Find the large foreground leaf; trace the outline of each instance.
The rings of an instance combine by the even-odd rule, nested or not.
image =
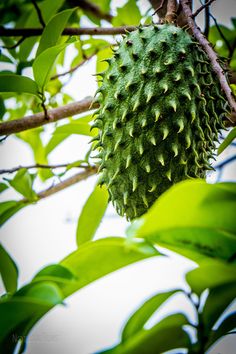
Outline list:
[[[60,263],[59,267],[53,266],[39,272],[32,282],[21,289],[12,297],[3,301],[0,305],[0,352],[6,354],[12,353],[17,343],[12,341],[12,335],[15,333],[21,336],[27,336],[30,330],[36,322],[54,306],[60,303],[66,297],[107,274],[133,263],[159,254],[153,247],[143,242],[130,242],[125,239],[116,237],[117,238],[108,238],[84,244]]]
[[[235,221],[236,199],[236,184],[232,183],[221,183],[212,185],[200,180],[184,181],[174,186],[161,196],[149,211],[128,230],[128,235],[143,238],[169,248],[197,261],[202,260],[202,255],[229,260],[233,260],[236,253],[236,225]]]
[[[147,322],[157,309],[170,297],[175,294],[178,290],[172,290],[174,291],[170,291],[158,294],[154,296],[149,299],[130,317],[125,326],[122,333],[122,341],[125,341],[142,330]]]
[[[182,326],[188,324],[186,317],[182,314],[176,313],[178,314],[171,315],[165,318],[157,324],[151,328],[147,330],[144,329],[133,336],[126,341],[120,344],[116,347],[102,353],[117,354],[159,354],[163,353],[172,349],[185,348],[189,347],[189,338],[187,334],[183,331]]]

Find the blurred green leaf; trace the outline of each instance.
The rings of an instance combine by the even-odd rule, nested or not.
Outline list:
[[[228,57],[229,51],[229,49],[225,41],[225,38],[227,41],[229,46],[232,46],[235,38],[236,36],[236,30],[232,29],[220,24],[219,23],[217,27],[216,25],[210,27],[209,35],[208,40],[213,44],[214,48],[220,56],[224,57]]]
[[[144,241],[140,242],[133,241],[129,241],[123,238],[117,237],[106,237],[106,238],[95,241],[88,242],[82,245],[74,252],[64,259],[60,264],[70,269],[73,274],[79,278],[76,284],[69,284],[64,290],[66,297],[88,284],[116,270],[138,261],[151,257],[160,255],[160,253],[151,245]]]
[[[70,17],[74,10],[75,9],[69,9],[61,12],[53,16],[44,29],[40,40],[38,49],[36,55],[36,57],[40,55],[45,50],[58,44],[58,41]]]
[[[209,332],[220,317],[231,303],[232,303],[236,296],[236,278],[233,283],[229,283],[217,286],[211,289],[205,303],[202,313],[202,318],[204,325],[204,331],[206,336],[208,336]],[[236,266],[235,269],[236,271]]]
[[[232,129],[224,140],[221,144],[218,149],[218,155],[220,155],[233,141],[236,137],[236,127],[232,128]]]
[[[168,299],[173,295],[180,290],[172,290],[174,291],[163,292],[165,293],[160,293],[152,297],[146,301],[145,302],[129,319],[125,325],[125,326],[122,332],[122,342],[123,342],[127,340],[136,334],[140,331],[142,331],[145,325],[149,319],[160,306]]]
[[[35,275],[32,281],[34,282],[43,281],[52,281],[60,285],[61,291],[63,288],[63,284],[67,284],[69,282],[74,281],[77,279],[76,278],[69,269],[59,264],[54,264],[45,267]]]
[[[110,6],[111,0],[91,0],[91,2],[99,6],[102,12],[107,13],[109,12],[110,8]]]
[[[3,100],[2,96],[0,96],[0,119],[1,121],[6,111],[5,103],[4,102],[4,98]]]
[[[212,331],[207,343],[205,349],[208,349],[219,339],[230,332],[231,331],[236,328],[236,312],[234,312],[230,314],[221,322],[217,329],[213,330]]]
[[[27,205],[27,204],[20,201],[16,201],[10,200],[12,201],[1,202],[0,205],[0,226],[2,226],[8,219],[25,206]]]
[[[71,135],[72,134],[76,134],[90,136],[94,136],[95,134],[94,130],[90,131],[91,127],[88,123],[81,122],[77,121],[73,121],[69,123],[62,125],[58,127],[57,128],[53,134],[54,135],[67,134]]]
[[[199,296],[205,289],[210,289],[219,286],[223,286],[229,283],[236,282],[236,264],[234,263],[230,264],[225,262],[214,260],[207,259],[201,263],[200,267],[197,268],[191,271],[186,274],[186,279],[192,290]]]
[[[236,198],[236,184],[232,183],[223,183],[212,185],[200,180],[194,180],[192,181],[185,181],[177,184],[164,193],[144,216],[131,226],[128,232],[130,236],[145,238],[150,241],[157,243],[195,260],[198,258],[197,253],[220,258],[229,259],[236,251],[236,227],[235,220]]]
[[[25,197],[28,201],[36,201],[37,199],[37,194],[34,192],[33,187],[34,175],[29,174],[29,173],[26,168],[21,168],[16,174],[12,180],[7,179],[8,183],[19,193]]]
[[[38,92],[39,90],[36,82],[31,79],[27,77],[13,74],[1,74],[0,77],[0,92],[17,93],[25,93],[32,94],[38,96]]]
[[[77,229],[76,233],[77,245],[79,246],[88,241],[92,240],[96,232],[97,228],[98,228],[105,213],[108,203],[108,193],[106,189],[96,185],[95,188],[89,197],[84,205],[78,220]]]
[[[60,282],[56,283],[47,281],[38,282],[34,281],[21,289],[11,298],[0,303],[0,352],[7,354],[12,354],[17,343],[11,340],[14,333],[26,336],[32,327],[38,320],[54,306],[61,303],[64,297],[68,296],[83,287],[109,273],[133,263],[159,254],[153,247],[144,242],[128,242],[123,238],[107,238],[100,240],[86,243],[70,255],[59,264],[64,268],[68,269],[75,277],[76,281]],[[63,268],[52,268],[44,271],[47,274],[60,275],[61,280],[65,275]]]
[[[24,141],[26,143],[31,147],[34,157],[35,163],[48,165],[48,161],[46,153],[46,149],[43,145],[42,140],[40,135],[43,131],[42,128],[38,128],[34,129],[28,130],[17,134],[17,137]],[[38,169],[38,174],[39,176],[43,181],[53,176],[52,170],[48,169]]]
[[[24,338],[27,334],[30,328],[40,319],[42,315],[49,311],[52,307],[62,302],[62,295],[59,287],[55,284],[51,282],[43,282],[41,283],[31,284],[18,291],[14,296],[9,299],[3,300],[0,304],[0,352],[6,354],[12,354],[18,342],[19,338]]]
[[[49,81],[51,72],[54,65],[57,57],[59,53],[63,50],[69,45],[74,42],[75,39],[72,36],[71,38],[68,42],[51,47],[45,50],[38,56],[36,58],[33,64],[33,71],[35,80],[40,88],[42,92],[44,88],[48,81]]]
[[[13,63],[13,62],[11,58],[1,53],[0,54],[0,62]]]
[[[123,7],[117,8],[117,16],[113,18],[112,22],[113,26],[130,25],[139,25],[141,18],[141,14],[139,9],[137,5],[135,0],[128,0],[126,4]]]
[[[111,349],[100,353],[119,354],[119,353],[126,354],[161,354],[168,351],[172,349],[184,348],[188,348],[190,344],[190,340],[186,332],[181,328],[185,325],[189,324],[187,318],[183,314],[177,313],[166,317],[150,329],[144,329],[133,336],[126,341]]]
[[[88,115],[83,117],[76,120],[72,120],[68,123],[57,127],[53,133],[53,134],[46,146],[45,149],[47,155],[52,151],[63,141],[73,134],[77,134],[81,135],[90,136],[92,137],[98,134],[96,129],[91,130],[90,131],[91,127],[88,123],[92,120],[92,115]]]
[[[0,273],[7,293],[13,293],[17,290],[18,272],[17,266],[11,257],[1,244],[0,245]]]
[[[8,186],[4,183],[1,182],[0,185],[0,192],[1,194],[4,190],[8,189]]]

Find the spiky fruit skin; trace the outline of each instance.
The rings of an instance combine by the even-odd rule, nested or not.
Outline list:
[[[107,60],[109,66],[105,73],[100,74],[103,78],[99,93],[100,108],[97,113],[94,126],[100,129],[100,134],[95,138],[99,141],[96,145],[99,151],[101,178],[99,183],[107,185],[112,203],[120,215],[126,215],[127,219],[131,220],[145,213],[158,197],[172,185],[177,182],[188,178],[205,177],[206,170],[210,169],[209,160],[213,155],[215,144],[219,131],[223,126],[222,120],[225,115],[226,100],[222,97],[219,83],[212,69],[206,54],[188,33],[182,29],[169,24],[141,28],[128,34],[119,45],[112,58]]]

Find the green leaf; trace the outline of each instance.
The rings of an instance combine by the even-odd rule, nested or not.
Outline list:
[[[221,144],[218,149],[218,155],[220,155],[231,143],[236,137],[236,127],[232,128],[232,129],[224,140]]]
[[[232,183],[223,183],[212,185],[200,180],[181,182],[171,188],[163,194],[146,214],[130,227],[128,234],[131,236],[145,238],[150,241],[155,242],[196,260],[198,258],[197,254],[204,254],[208,256],[228,259],[232,257],[236,250],[236,225],[235,220],[236,198],[236,184]]]
[[[26,168],[21,168],[17,173],[12,180],[8,180],[8,182],[16,191],[22,195],[29,201],[36,201],[37,199],[37,194],[34,192],[33,187],[34,176],[30,174],[29,173]]]
[[[8,219],[25,206],[28,204],[18,201],[7,201],[5,202],[0,203],[0,226],[2,226]]]
[[[3,74],[1,75],[0,76],[0,92],[17,93],[25,93],[32,94],[38,96],[38,92],[39,90],[36,82],[31,79],[27,77],[14,74]]]
[[[198,263],[205,259],[205,256],[226,260],[230,260],[236,253],[236,239],[235,234],[232,234],[223,230],[200,227],[176,227],[176,228],[158,231],[148,236],[148,240],[151,242],[167,248],[171,250],[195,261]]]
[[[53,282],[46,281],[44,282],[36,282],[38,283],[33,282],[26,285],[20,289],[15,293],[14,298],[29,298],[41,301],[49,304],[50,305],[55,305],[61,303],[62,303],[63,297],[61,292],[60,287],[53,283]]]
[[[186,332],[182,328],[182,326],[189,324],[187,318],[182,314],[179,313],[168,316],[151,328],[147,330],[144,329],[124,342],[123,342],[116,347],[110,350],[104,352],[104,353],[119,354],[119,353],[126,354],[161,354],[165,352],[173,349],[184,348],[188,348],[190,344],[189,338]]]
[[[55,135],[66,134],[73,135],[71,134],[76,134],[90,136],[95,136],[95,132],[92,130],[91,132],[91,126],[87,123],[77,121],[77,122],[72,121],[72,122],[58,127],[53,134],[55,137]]]
[[[70,10],[65,10],[53,16],[44,29],[40,40],[38,49],[36,55],[36,57],[40,55],[43,51],[58,44],[58,41],[70,17],[74,10],[75,9],[68,9]]]
[[[0,97],[0,120],[2,120],[5,113],[6,113],[6,109],[3,97],[1,95]]]
[[[69,282],[74,281],[77,279],[71,271],[67,268],[59,264],[54,264],[45,267],[35,275],[32,281],[34,282],[45,281],[52,281],[60,285],[61,290],[63,289],[63,285],[68,283]]]
[[[48,161],[46,153],[46,149],[43,145],[42,140],[40,135],[43,131],[42,128],[38,128],[34,129],[31,129],[17,134],[17,137],[24,141],[26,143],[30,146],[34,155],[34,159],[36,164],[43,164],[47,165]],[[43,181],[53,176],[53,174],[51,170],[47,169],[38,169],[38,172],[39,176]]]
[[[235,213],[236,201],[236,183],[226,183],[208,184],[202,180],[186,180],[175,185],[162,195],[145,216],[141,219],[142,224],[136,234],[140,237],[154,233],[160,230],[182,227],[203,227],[223,230],[232,234],[236,233]]]
[[[196,294],[200,295],[204,290],[208,288],[212,288],[229,283],[236,282],[236,265],[218,261],[216,260],[212,260],[206,259],[205,261],[201,262],[201,266],[187,273],[186,279],[191,288]]]
[[[88,242],[80,246],[77,251],[74,252],[62,261],[60,264],[70,269],[73,274],[78,277],[78,283],[68,285],[65,290],[67,296],[73,293],[79,289],[100,278],[107,274],[108,274],[129,264],[154,256],[160,255],[160,253],[156,251],[154,247],[145,242],[129,241],[125,239],[117,237],[110,237],[94,241]]]
[[[211,289],[205,303],[202,314],[202,318],[204,325],[204,331],[207,337],[209,332],[220,317],[227,308],[233,301],[236,295],[236,279],[235,282],[223,284],[218,286]]]
[[[49,0],[45,0],[38,3],[38,5],[42,16],[46,24],[47,24],[50,19],[60,8],[63,4],[65,0],[59,0],[55,1]],[[19,56],[20,60],[22,61],[26,61],[32,49],[36,42],[35,36],[31,38],[26,38],[22,44],[20,45]],[[36,28],[41,27],[37,13],[33,7],[33,5],[32,4],[32,9],[28,18],[25,22],[24,25],[25,28]]]
[[[231,331],[236,328],[236,312],[233,312],[226,317],[218,327],[216,330],[213,330],[206,345],[205,349],[209,349],[216,341],[222,337],[227,334]]]
[[[56,284],[52,282],[34,282],[29,284],[18,291],[14,297],[0,304],[0,352],[4,352],[4,354],[12,353],[13,351],[6,351],[6,343],[12,343],[11,339],[13,333],[20,333],[25,336],[36,322],[52,307],[58,303],[61,303],[62,299],[105,275],[135,262],[151,257],[159,255],[159,253],[150,245],[144,242],[129,242],[123,238],[107,238],[96,241],[86,243],[62,261],[59,265],[69,270],[75,276],[75,281],[61,282],[60,287]],[[58,273],[58,269],[47,270],[46,274],[59,274],[62,279],[64,274],[61,267]],[[17,343],[12,344],[13,349]]]
[[[63,141],[69,137],[73,134],[75,134],[89,136],[93,137],[93,136],[97,135],[97,130],[95,129],[91,130],[91,126],[87,123],[92,120],[91,119],[91,115],[88,116],[80,118],[77,120],[73,120],[69,123],[57,127],[53,133],[52,137],[49,141],[45,148],[46,153],[47,155],[52,151]]]
[[[17,289],[18,271],[17,267],[15,263],[11,257],[3,247],[0,243],[0,273],[7,293],[14,293]]]
[[[41,317],[45,313],[57,304],[61,304],[62,300],[62,296],[59,287],[53,283],[47,282],[42,283],[32,284],[23,288],[12,297],[8,299],[4,300],[0,303],[0,352],[6,354],[12,354],[17,343],[18,336],[25,337],[29,330]],[[16,336],[15,340],[12,340],[14,335]]]
[[[174,291],[163,292],[165,293],[160,293],[152,297],[145,302],[129,319],[125,325],[125,326],[122,332],[122,342],[126,341],[127,340],[143,329],[146,323],[149,319],[154,313],[162,304],[179,290],[172,290]]]
[[[4,183],[1,182],[0,185],[0,192],[1,194],[4,190],[8,189],[8,186]]]
[[[11,58],[1,53],[0,54],[0,62],[13,63],[14,63]]]
[[[77,241],[77,245],[79,246],[88,241],[92,240],[96,232],[96,231],[100,224],[106,210],[108,203],[108,193],[106,189],[99,186],[95,186],[95,188],[87,200],[83,208],[78,221],[76,235]]]
[[[121,8],[117,8],[117,16],[113,18],[112,22],[113,26],[130,25],[139,25],[141,18],[141,14],[135,0],[128,0],[126,4],[122,7]]]
[[[42,92],[44,88],[48,81],[49,81],[51,72],[54,65],[57,57],[62,50],[63,50],[69,45],[74,42],[73,36],[68,42],[51,47],[45,50],[38,56],[36,58],[33,64],[33,71],[35,80],[40,88]]]

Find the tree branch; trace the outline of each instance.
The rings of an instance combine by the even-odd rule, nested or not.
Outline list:
[[[165,20],[169,23],[174,23],[176,22],[177,14],[177,5],[176,0],[168,0],[167,5],[167,14],[166,12]]]
[[[94,102],[92,97],[87,97],[82,100],[77,102],[67,104],[67,105],[52,109],[47,111],[47,119],[45,116],[44,112],[37,113],[33,115],[27,116],[23,118],[0,123],[0,135],[8,135],[19,132],[34,128],[50,123],[55,122],[61,119],[65,118],[91,110],[99,107],[99,104],[96,102]]]
[[[205,9],[205,17],[204,19],[205,23],[204,34],[207,39],[209,35],[210,23],[210,10],[209,6],[206,6]],[[206,0],[205,0],[205,4],[206,4]]]
[[[211,3],[215,1],[216,0],[208,0],[210,1],[206,1],[205,4],[198,8],[191,16],[193,19],[199,14],[202,10],[211,5]]]
[[[63,32],[62,31],[62,35],[70,36],[75,35],[109,35],[124,34],[128,31],[129,32],[133,31],[137,29],[137,26],[122,26],[120,27],[107,27],[109,28],[97,27],[65,28]],[[0,36],[5,37],[18,36],[29,37],[38,36],[42,34],[43,30],[43,28],[8,28],[0,27]]]
[[[97,54],[99,50],[97,50],[89,56],[87,57],[81,62],[77,65],[68,70],[68,71],[52,76],[50,80],[54,80],[60,77],[67,76],[65,75],[71,74],[83,65]],[[110,46],[106,46],[103,48],[102,49],[109,47],[111,46],[109,45]]]
[[[113,17],[111,14],[107,13],[103,13],[100,8],[100,7],[93,3],[88,1],[89,0],[68,0],[70,1],[66,1],[72,6],[77,6],[84,10],[89,12],[97,17],[97,18],[107,20],[105,21],[111,22],[113,18]]]
[[[192,12],[188,3],[188,0],[180,0],[180,2],[182,6],[183,11],[186,15],[188,24],[192,31],[195,37],[201,45],[207,54],[211,62],[212,66],[212,67],[218,78],[220,82],[222,90],[227,98],[232,111],[236,112],[236,102],[223,70],[218,61],[219,61],[217,55],[206,38],[204,36],[196,25],[193,19],[192,18]]]
[[[37,168],[46,169],[51,169],[66,168],[74,163],[68,163],[52,165],[48,165],[37,163],[33,165],[22,166],[20,165],[16,167],[14,167],[10,169],[4,169],[0,170],[0,174],[10,174],[18,171],[21,169],[26,169],[28,170]],[[76,166],[76,165],[72,167],[75,168],[79,168],[86,169],[90,167],[91,166],[85,165],[80,165]]]
[[[75,184],[83,180],[85,180],[89,177],[97,173],[97,167],[89,167],[84,171],[76,174],[68,178],[63,181],[48,188],[38,193],[37,192],[37,196],[38,200],[40,200],[50,196],[60,191],[65,189],[70,186]],[[26,202],[24,203],[30,202],[26,199],[23,199],[22,202]]]
[[[233,156],[227,159],[226,159],[220,163],[214,166],[215,171],[217,169],[221,169],[225,166],[236,160],[236,155],[233,155]]]

